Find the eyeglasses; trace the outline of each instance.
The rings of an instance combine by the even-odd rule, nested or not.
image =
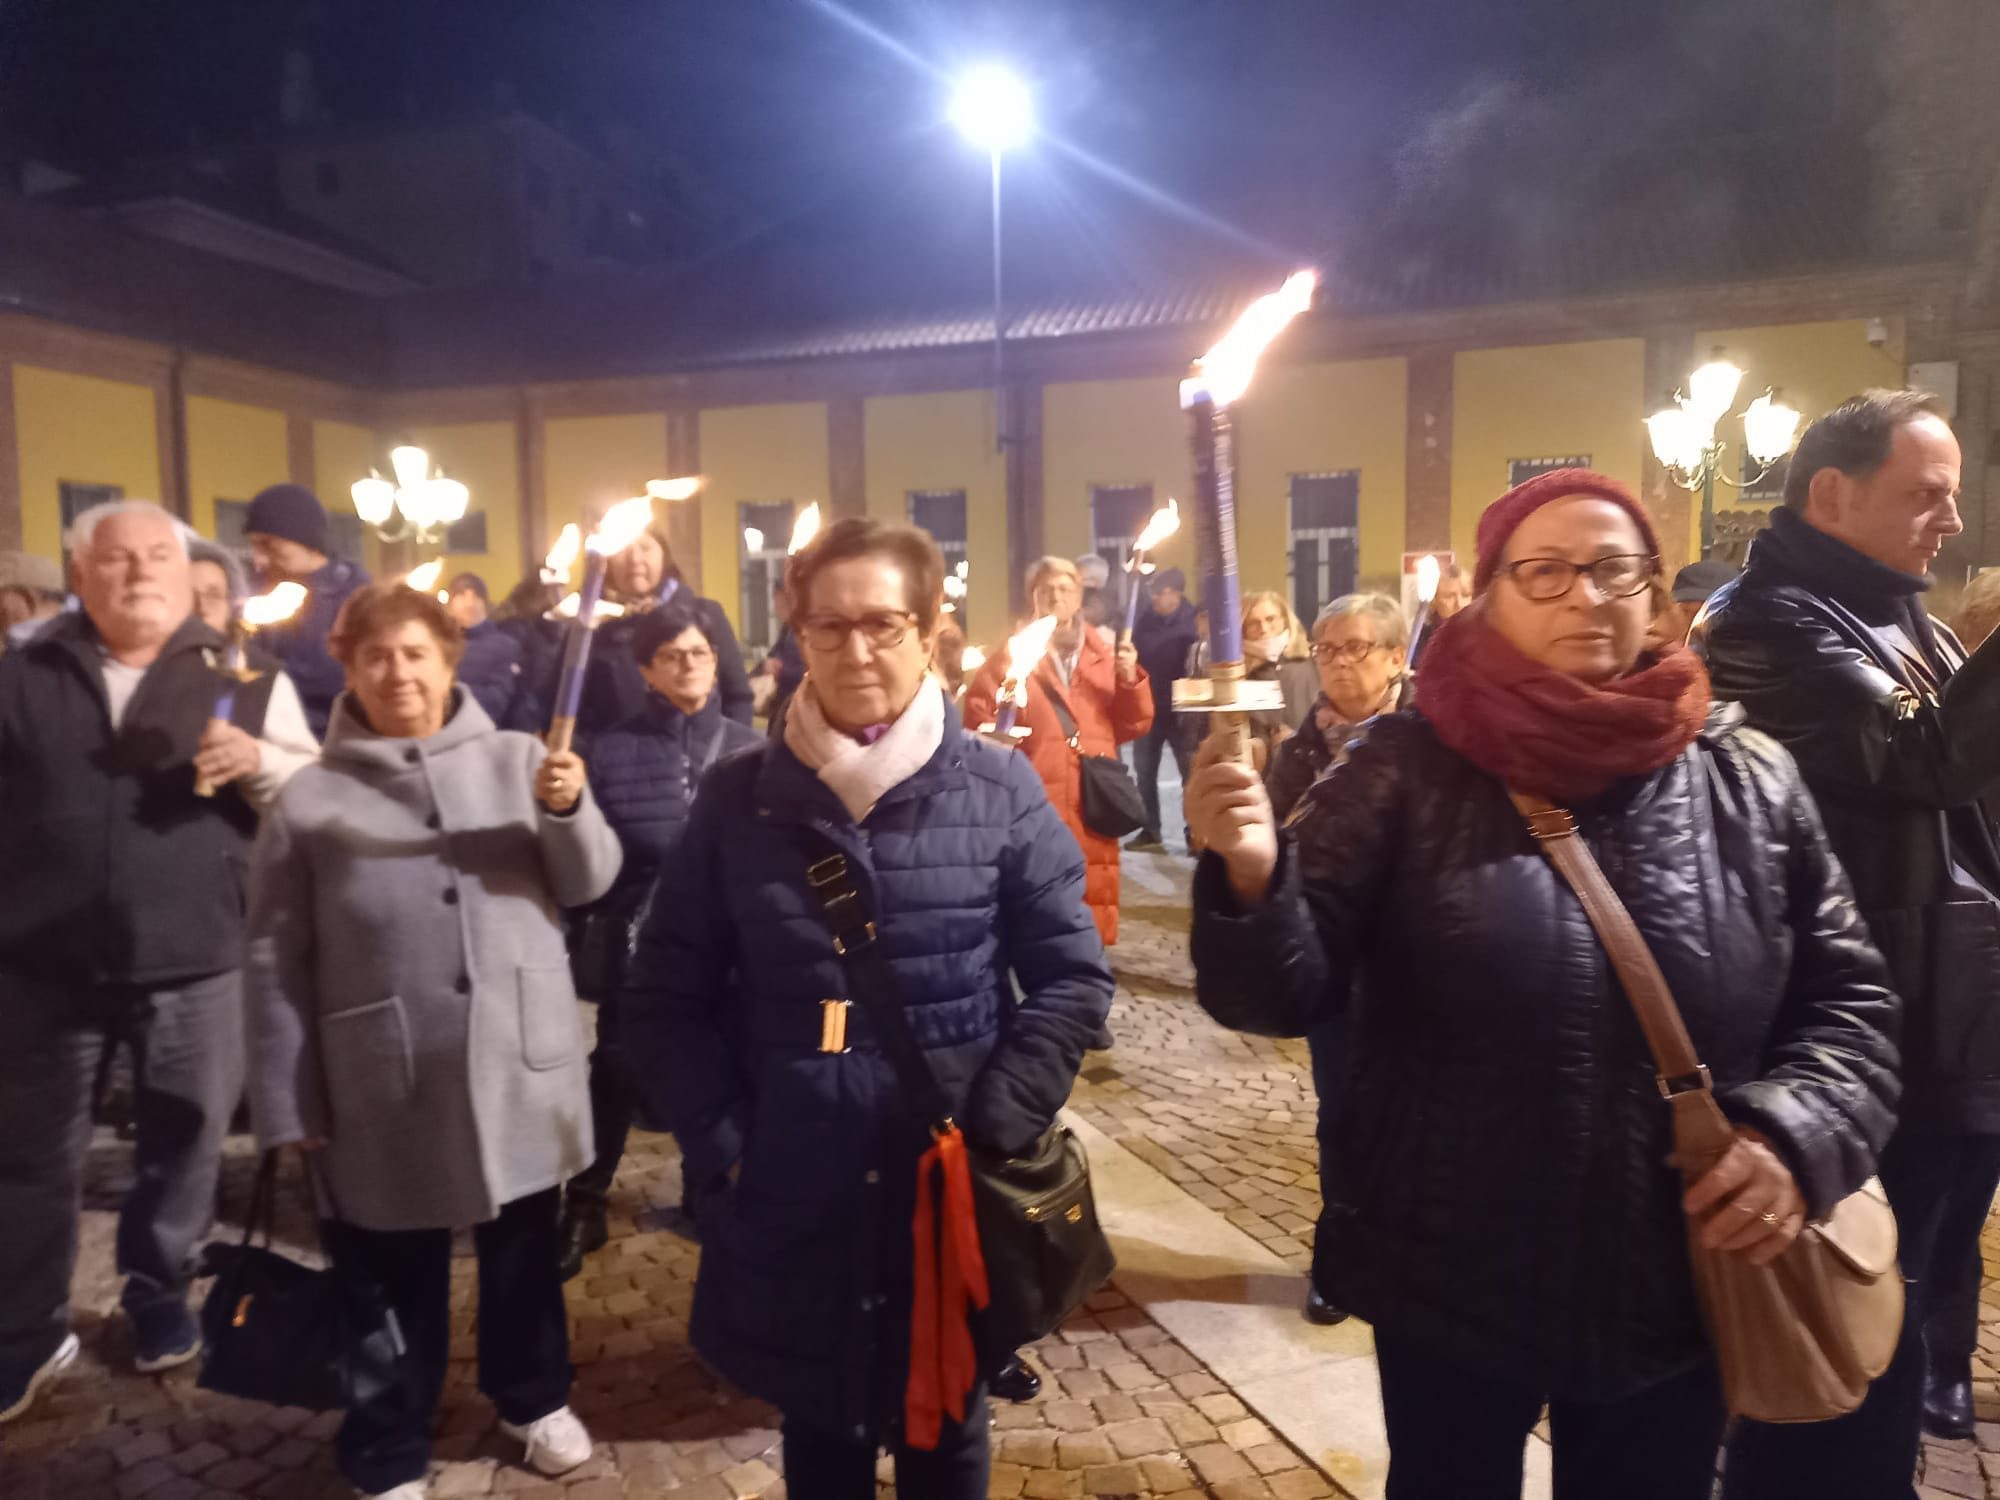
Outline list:
[[[1562,598],[1570,592],[1578,577],[1588,575],[1597,593],[1605,599],[1629,598],[1643,591],[1659,571],[1658,557],[1641,554],[1614,554],[1583,565],[1559,558],[1531,557],[1502,565],[1497,571],[1510,575],[1518,589],[1533,601],[1548,602]]]
[[[907,612],[883,612],[867,615],[857,620],[828,615],[813,616],[803,622],[800,632],[807,644],[817,651],[830,653],[843,649],[852,633],[858,631],[871,648],[883,651],[901,644],[917,617]]]
[[[662,648],[654,654],[654,664],[677,668],[698,666],[714,661],[715,653],[706,646],[686,649]]]
[[[1379,648],[1380,643],[1372,642],[1351,641],[1342,643],[1320,642],[1312,645],[1311,652],[1316,661],[1329,664],[1337,661],[1349,664],[1358,664]]]

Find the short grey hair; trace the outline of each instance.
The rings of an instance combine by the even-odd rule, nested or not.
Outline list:
[[[1338,597],[1323,607],[1314,619],[1310,635],[1316,642],[1322,627],[1331,620],[1351,616],[1363,616],[1373,624],[1376,644],[1392,650],[1407,651],[1410,640],[1409,622],[1400,604],[1388,596],[1377,593],[1353,593]]]
[[[231,609],[239,608],[248,594],[247,582],[242,566],[236,557],[220,544],[184,527],[183,535],[191,562],[203,562],[213,564],[224,573]]]
[[[180,520],[156,502],[143,499],[118,499],[99,503],[84,510],[72,522],[69,533],[69,550],[79,554],[89,550],[97,530],[104,521],[119,515],[142,515],[156,517],[165,522],[179,544],[184,556],[189,554],[188,530]]]

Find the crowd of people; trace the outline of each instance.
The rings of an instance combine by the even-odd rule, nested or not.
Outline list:
[[[635,1123],[676,1135],[687,1225],[704,1245],[689,1334],[709,1364],[781,1412],[788,1490],[798,1500],[869,1496],[884,1448],[910,1500],[987,1494],[991,1397],[1031,1397],[1035,1376],[1005,1350],[940,1354],[928,1168],[939,1150],[905,1083],[912,1048],[969,1149],[1019,1157],[1051,1128],[1087,1051],[1107,1044],[1121,848],[1163,849],[1162,762],[1182,773],[1197,999],[1222,1026],[1309,1041],[1323,1186],[1304,1315],[1373,1325],[1394,1497],[1517,1495],[1527,1434],[1548,1411],[1558,1494],[1696,1500],[1721,1477],[1728,1498],[1908,1494],[1920,1431],[1970,1432],[1983,1224],[2000,1178],[2000,697],[1996,591],[1981,578],[1959,600],[1964,643],[1923,607],[1938,549],[1958,530],[1959,447],[1934,401],[1910,391],[1864,393],[1811,425],[1743,572],[1705,561],[1666,578],[1653,517],[1622,482],[1581,469],[1538,475],[1486,508],[1469,569],[1448,568],[1418,630],[1388,592],[1346,594],[1303,622],[1282,593],[1245,596],[1246,676],[1272,684],[1240,761],[1173,705],[1172,682],[1206,669],[1207,627],[1176,568],[1152,576],[1129,633],[1112,628],[1103,571],[1049,556],[1026,579],[1031,614],[1053,625],[1010,734],[996,731],[1004,653],[964,675],[937,545],[914,527],[843,518],[793,557],[775,602],[781,640],[750,670],[724,610],[685,585],[660,527],[615,556],[572,747],[544,743],[562,637],[553,587],[530,579],[497,611],[477,574],[450,579],[441,600],[331,555],[320,502],[283,484],[251,503],[248,544],[259,582],[303,585],[304,608],[244,642],[240,561],[147,501],[109,501],[75,519],[68,579],[22,561],[0,570],[0,829],[0,1422],[20,1416],[78,1355],[69,1309],[83,1168],[109,1059],[129,1055],[137,1118],[117,1253],[135,1367],[160,1372],[201,1355],[190,1297],[231,1118],[244,1099],[259,1147],[297,1151],[354,1327],[337,1464],[360,1495],[418,1500],[449,1352],[452,1236],[470,1230],[477,1257],[477,1380],[530,1469],[558,1476],[592,1455],[572,1386],[563,1286],[608,1239],[611,1184]],[[1872,1176],[1896,1209],[1908,1308],[1894,1359],[1850,1415],[1798,1426],[1729,1418],[1687,1241],[1766,1265]],[[1538,799],[1566,810],[1660,968],[1735,1137],[1720,1159],[1683,1181],[1662,1077],[1595,926],[1522,817]],[[892,1037],[852,987],[865,971],[904,1015]],[[1104,798],[1122,751],[1137,776],[1129,819]]]

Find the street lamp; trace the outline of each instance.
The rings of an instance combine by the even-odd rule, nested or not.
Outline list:
[[[999,65],[987,64],[964,76],[956,90],[949,111],[951,120],[970,143],[989,154],[991,174],[991,208],[994,398],[996,450],[1004,456],[1010,545],[1020,531],[1021,488],[1019,455],[1012,452],[1011,415],[1005,389],[1005,333],[1002,262],[1002,158],[1005,152],[1024,144],[1034,133],[1033,100],[1026,86],[1014,73]],[[1021,568],[1009,567],[1017,589]]]
[[[1701,556],[1711,557],[1715,543],[1714,493],[1717,480],[1739,489],[1759,481],[1792,449],[1801,413],[1777,400],[1775,387],[1753,401],[1742,414],[1745,451],[1759,467],[1747,480],[1731,479],[1723,468],[1728,446],[1717,437],[1717,425],[1733,405],[1744,373],[1717,348],[1709,361],[1691,374],[1686,392],[1675,392],[1674,403],[1645,420],[1654,453],[1675,483],[1686,490],[1701,492]]]
[[[351,499],[357,515],[388,545],[411,540],[421,546],[441,543],[449,526],[463,518],[469,505],[469,489],[461,482],[445,477],[441,470],[434,471],[429,454],[419,446],[404,444],[390,452],[393,483],[371,468],[370,476],[351,485]]]

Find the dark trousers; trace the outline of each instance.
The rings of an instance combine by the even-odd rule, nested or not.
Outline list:
[[[1971,1360],[1978,1347],[1980,1298],[1984,1274],[1981,1238],[1989,1206],[1978,1203],[1976,1190],[1961,1195],[1941,1231],[1939,1256],[1933,1267],[1933,1286],[1923,1333],[1929,1373],[1943,1383],[1962,1383],[1971,1380]]]
[[[1376,1332],[1376,1350],[1390,1452],[1386,1500],[1518,1500],[1522,1488],[1525,1444],[1545,1405],[1543,1394],[1530,1388],[1485,1380]],[[1726,1416],[1716,1369],[1708,1363],[1628,1398],[1609,1402],[1549,1401],[1555,1500],[1708,1500]]]
[[[965,1422],[957,1425],[946,1414],[937,1447],[931,1450],[909,1449],[893,1441],[888,1445],[895,1462],[895,1492],[900,1500],[986,1500],[990,1483],[990,1417],[983,1386],[976,1386],[968,1399]],[[872,1500],[876,1493],[875,1473],[879,1444],[874,1440],[832,1434],[786,1419],[782,1428],[784,1473],[788,1500]]]
[[[449,1303],[452,1233],[444,1228],[385,1233],[330,1219],[323,1226],[323,1242],[337,1274],[356,1283],[355,1306],[366,1307],[375,1299],[395,1314],[405,1348],[400,1358],[386,1359],[380,1341],[366,1339],[370,1326],[360,1326],[350,1348],[350,1402],[335,1445],[341,1474],[364,1493],[380,1493],[427,1475],[433,1427],[446,1374],[451,1332]],[[552,1188],[506,1204],[498,1217],[474,1229],[478,1268],[477,1345],[479,1385],[507,1422],[522,1426],[565,1406],[572,1381],[567,1321],[558,1266],[558,1190]]]
[[[590,1059],[588,1085],[594,1120],[595,1157],[591,1165],[569,1181],[567,1191],[571,1205],[603,1214],[637,1110],[638,1092],[627,1053],[624,1049],[617,1005],[608,999],[598,1003],[596,1043]]]
[[[244,1062],[240,973],[233,971],[167,989],[103,986],[62,987],[0,974],[0,1378],[2,1388],[55,1352],[69,1329],[69,1288],[77,1260],[82,1181],[93,1128],[92,1107],[98,1074],[112,1045],[128,1044],[133,1058],[136,1138],[133,1182],[122,1207],[116,1245],[126,1307],[185,1297],[198,1244],[212,1224],[221,1148],[242,1089]]]
[[[1184,789],[1188,777],[1191,758],[1185,744],[1173,734],[1173,714],[1158,714],[1151,730],[1132,744],[1135,775],[1140,791],[1147,824],[1139,837],[1143,840],[1156,841],[1161,837],[1162,823],[1158,781],[1163,752],[1171,750]]]
[[[1880,1158],[1879,1174],[1898,1221],[1900,1260],[1906,1283],[1906,1309],[1901,1339],[1891,1365],[1855,1412],[1830,1422],[1782,1426],[1739,1421],[1729,1446],[1724,1493],[1728,1500],[1784,1500],[1807,1494],[1818,1500],[1876,1500],[1913,1495],[1925,1380],[1924,1333],[1934,1301],[1977,1238],[2000,1179],[2000,1137],[1932,1135],[1898,1132]]]

